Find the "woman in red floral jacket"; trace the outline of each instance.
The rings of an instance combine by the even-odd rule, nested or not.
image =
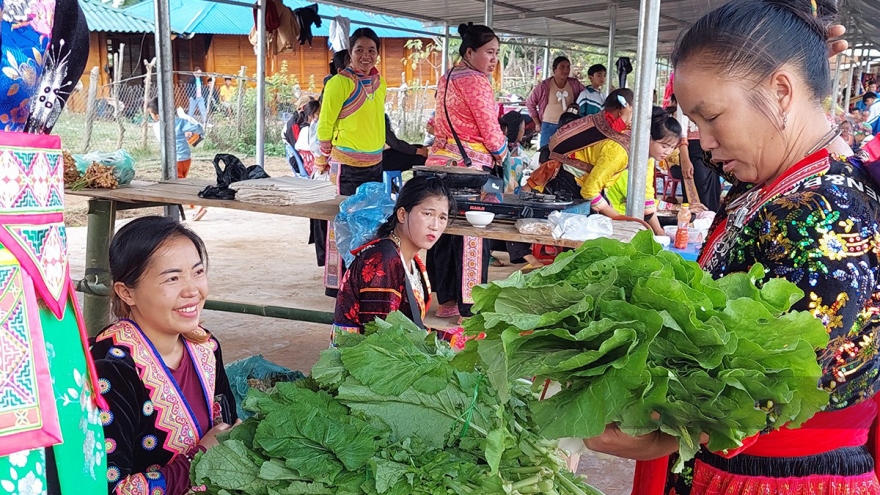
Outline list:
[[[343,279],[336,303],[335,318],[331,338],[334,342],[338,332],[362,333],[365,324],[377,318],[384,318],[393,311],[401,311],[418,325],[424,328],[423,319],[430,304],[431,286],[423,263],[417,254],[421,250],[430,249],[446,228],[450,212],[454,207],[454,199],[442,181],[433,178],[415,177],[407,182],[401,190],[392,215],[379,227],[375,240],[357,249],[354,253],[356,257]]]

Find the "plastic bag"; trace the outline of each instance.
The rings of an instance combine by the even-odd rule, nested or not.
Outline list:
[[[303,373],[291,370],[266,360],[262,355],[255,355],[226,365],[225,369],[236,404],[238,417],[243,420],[251,417],[254,413],[244,410],[242,404],[249,388],[255,388],[264,391],[280,382],[293,382],[303,378]]]
[[[548,236],[552,235],[554,225],[549,220],[530,218],[522,218],[524,219],[519,219],[514,223],[515,227],[519,233],[529,235]]]
[[[368,182],[358,187],[355,194],[344,200],[340,205],[340,212],[334,220],[337,249],[347,265],[351,265],[354,259],[352,251],[375,238],[376,231],[392,212],[394,208],[394,203],[386,192],[384,183]]]
[[[602,237],[610,237],[613,233],[613,227],[612,220],[608,217],[604,215],[592,215],[588,216],[558,212],[554,212],[549,215],[548,220],[554,225],[553,232],[554,239],[565,239],[579,241],[583,241],[590,240]]]
[[[100,152],[93,152],[82,155],[72,155],[76,163],[76,167],[80,174],[85,174],[86,170],[92,163],[96,163],[113,168],[114,175],[119,185],[129,184],[135,178],[135,160],[126,150],[122,149],[110,153]]]

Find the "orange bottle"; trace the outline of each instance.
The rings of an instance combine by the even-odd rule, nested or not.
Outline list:
[[[676,249],[686,249],[687,247],[689,235],[689,225],[691,218],[691,214],[688,203],[683,203],[677,215],[677,230],[673,244]]]

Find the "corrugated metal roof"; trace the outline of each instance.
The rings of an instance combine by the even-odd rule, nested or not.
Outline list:
[[[175,32],[190,34],[211,34],[248,35],[254,23],[252,11],[246,7],[212,2],[208,0],[170,0],[171,26]],[[373,27],[380,37],[391,38],[408,38],[420,36],[414,32],[429,31],[439,33],[438,28],[426,29],[419,21],[369,13],[354,9],[323,4],[319,4],[319,13],[324,19],[321,27],[311,29],[314,36],[329,36],[330,17],[343,16],[349,18],[353,29],[361,23],[379,24],[387,27]],[[151,23],[154,16],[154,8],[153,1],[146,1],[128,8],[124,11],[149,19]],[[313,3],[299,0],[284,0],[284,4],[293,9],[304,7]]]
[[[150,33],[154,31],[154,27],[151,21],[124,11],[115,8],[108,4],[104,4],[99,0],[79,0],[79,3],[85,15],[90,31],[99,32],[142,33]]]
[[[616,49],[623,51],[635,51],[637,46],[640,0],[494,0],[493,27],[498,33],[515,36],[535,38],[607,47],[610,21],[608,7],[612,3],[618,5]],[[458,24],[468,22],[483,23],[486,0],[324,0],[332,4],[356,8],[433,23],[448,22],[453,32]],[[689,26],[700,17],[729,0],[662,0],[658,52],[662,55],[670,52],[681,30]],[[847,35],[852,44],[863,36],[880,45],[880,3],[876,0],[849,0],[841,3],[843,23],[850,29]]]

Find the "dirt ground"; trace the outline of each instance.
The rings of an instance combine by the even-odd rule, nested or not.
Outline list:
[[[335,301],[323,295],[322,270],[316,266],[314,247],[307,244],[309,224],[307,219],[212,208],[200,222],[187,222],[205,241],[209,253],[211,297],[216,299],[328,311],[333,311]],[[224,359],[226,363],[258,354],[277,364],[306,373],[317,360],[320,351],[328,346],[329,330],[327,326],[271,318],[206,311],[204,315],[204,325],[217,336],[223,347]],[[582,458],[578,471],[588,476],[589,482],[608,495],[626,495],[630,494],[633,466],[631,462],[600,455],[589,455]],[[68,196],[66,205],[72,277],[76,280],[84,273],[86,234],[85,222],[87,202],[83,198]],[[214,174],[211,162],[195,159],[190,177],[212,178]],[[266,169],[271,176],[291,173],[283,159],[269,158]],[[161,214],[161,209],[146,209],[122,213],[116,227],[135,215]],[[516,268],[505,267],[490,269],[490,280],[505,278]],[[154,180],[159,177],[158,167],[138,171],[138,179]],[[434,325],[446,323],[435,319],[428,323]]]

